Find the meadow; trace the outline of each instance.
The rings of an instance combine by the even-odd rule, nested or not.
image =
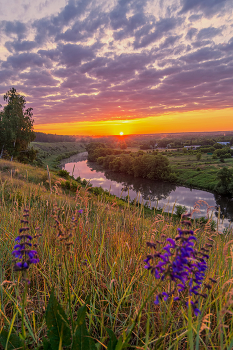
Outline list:
[[[110,350],[131,349],[196,349],[224,349],[229,350],[233,348],[233,287],[232,283],[233,249],[232,231],[230,229],[223,235],[211,230],[209,223],[201,226],[194,219],[188,224],[172,215],[158,214],[145,215],[144,208],[122,201],[120,206],[118,200],[104,192],[94,195],[86,185],[78,182],[74,192],[70,186],[64,186],[65,181],[75,181],[61,177],[58,172],[49,172],[43,169],[4,160],[0,160],[0,204],[1,208],[0,227],[1,252],[0,285],[0,349],[84,349],[106,349]],[[148,255],[153,254],[153,243],[159,250],[168,243],[167,239],[177,237],[177,226],[184,230],[188,228],[190,224],[196,238],[195,248],[199,249],[211,243],[208,254],[207,268],[197,301],[200,312],[196,312],[191,307],[191,297],[185,289],[180,293],[181,297],[178,301],[172,296],[166,302],[162,296],[160,302],[155,304],[156,296],[161,293],[170,293],[177,282],[168,278],[156,279],[145,266],[148,262]],[[25,225],[29,228],[28,232],[32,238],[39,262],[30,266],[27,270],[17,271],[12,253],[16,239]],[[207,205],[200,201],[195,210],[201,205]]]

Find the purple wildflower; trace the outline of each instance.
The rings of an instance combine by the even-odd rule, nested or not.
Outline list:
[[[16,237],[15,242],[17,243],[14,247],[12,254],[16,260],[20,260],[15,263],[14,268],[15,271],[23,271],[28,269],[30,265],[31,264],[35,264],[39,262],[39,259],[35,256],[37,256],[37,251],[35,250],[31,250],[30,248],[33,244],[29,241],[32,241],[32,236],[28,234],[24,234],[24,232],[29,231],[29,227],[23,227],[19,229],[19,236]],[[26,220],[21,220],[21,221],[24,225],[28,223],[28,221]],[[29,209],[24,209],[24,213],[28,213]],[[24,214],[23,216],[28,216],[28,214]]]
[[[155,305],[159,304],[160,300],[166,301],[171,296],[173,296],[175,301],[180,300],[184,293],[187,289],[191,302],[191,304],[194,314],[198,315],[201,311],[197,308],[198,300],[192,300],[193,298],[206,297],[206,294],[201,294],[201,289],[207,268],[207,260],[209,259],[209,255],[205,253],[206,248],[202,248],[200,251],[195,248],[195,244],[197,239],[194,235],[193,230],[181,230],[183,229],[177,228],[178,234],[175,239],[167,238],[166,240],[169,244],[166,245],[161,249],[167,253],[161,252],[157,252],[153,255],[148,255],[144,261],[148,264],[144,267],[154,275],[156,279],[161,279],[162,281],[167,278],[175,285],[174,289],[169,293],[164,292],[156,296]],[[147,246],[154,247],[154,243],[147,242]],[[175,298],[174,294],[179,294]]]

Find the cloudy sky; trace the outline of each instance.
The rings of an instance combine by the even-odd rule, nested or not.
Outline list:
[[[28,106],[33,107],[36,130],[64,134],[96,134],[141,133],[193,131],[233,130],[233,0],[227,0],[91,0],[0,0],[0,96],[13,86],[22,94],[26,96]]]

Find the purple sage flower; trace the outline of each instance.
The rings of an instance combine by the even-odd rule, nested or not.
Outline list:
[[[196,317],[201,312],[198,307],[198,303],[199,297],[206,297],[206,294],[201,293],[202,283],[207,290],[210,285],[205,285],[203,282],[205,278],[205,274],[207,269],[207,260],[209,259],[209,255],[204,252],[209,251],[205,248],[201,248],[201,250],[196,249],[195,246],[197,239],[192,230],[177,228],[178,234],[175,239],[169,238],[166,239],[167,244],[163,247],[161,251],[154,254],[148,255],[144,262],[146,262],[145,268],[150,271],[154,275],[156,279],[161,279],[162,281],[166,279],[170,279],[170,291],[161,293],[157,295],[154,303],[158,305],[161,300],[167,301],[172,295],[174,301],[176,301],[184,299],[186,290],[191,301],[191,306]],[[154,249],[156,248],[156,243],[147,242],[147,246]]]
[[[39,262],[39,260],[37,257],[37,251],[35,250],[30,249],[32,245],[31,240],[32,242],[32,236],[23,232],[25,232],[29,231],[29,227],[21,227],[19,230],[19,236],[17,236],[15,240],[16,244],[13,249],[12,254],[16,260],[14,267],[15,272],[16,271],[23,271],[28,269],[30,265],[31,264],[35,264]],[[24,217],[30,215],[28,214],[29,210],[28,209],[24,209]],[[21,223],[25,225],[28,224],[28,220],[21,220]],[[16,261],[19,260],[21,261]]]

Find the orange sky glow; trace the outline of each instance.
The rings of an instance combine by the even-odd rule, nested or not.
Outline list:
[[[169,133],[184,132],[196,132],[219,131],[227,131],[233,130],[233,108],[225,108],[227,109],[215,110],[205,110],[180,113],[165,114],[160,116],[125,120],[90,121],[82,122],[56,123],[46,124],[34,124],[35,131],[47,133],[55,133],[59,135],[119,135],[122,131],[124,135],[135,134]]]

